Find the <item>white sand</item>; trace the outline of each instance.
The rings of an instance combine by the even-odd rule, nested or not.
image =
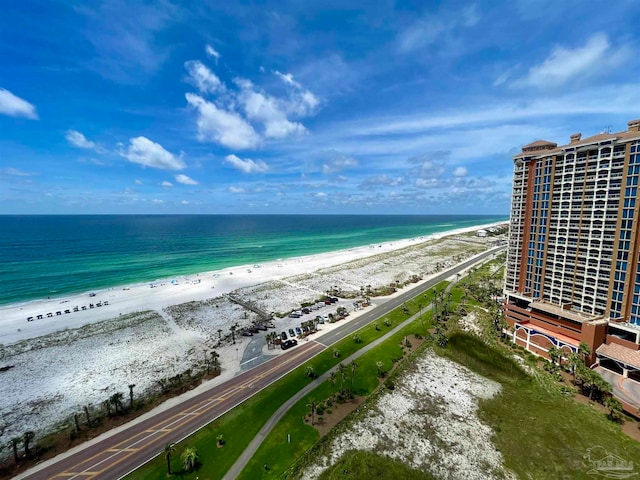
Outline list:
[[[315,479],[325,470],[332,465],[348,450],[367,450],[396,459],[416,469],[432,473],[435,478],[450,479],[484,480],[498,478],[517,478],[502,466],[502,456],[491,443],[492,431],[477,416],[478,400],[490,398],[500,391],[500,384],[479,376],[467,369],[449,360],[428,352],[416,361],[411,371],[404,373],[397,381],[397,388],[392,392],[384,392],[374,405],[364,406],[364,414],[330,442],[329,455],[320,457],[301,476],[305,479]]]
[[[424,274],[425,278],[434,273],[436,264],[451,266],[455,261],[486,249],[488,240],[470,237],[452,237],[442,242],[436,241],[446,234],[439,234],[428,238],[418,238],[263,264],[258,268],[251,265],[179,278],[179,283],[157,282],[154,289],[147,284],[97,291],[94,298],[87,294],[7,306],[0,309],[0,367],[14,365],[12,369],[0,373],[0,417],[7,428],[4,438],[20,435],[27,429],[41,433],[50,430],[86,405],[97,408],[114,392],[123,392],[128,399],[127,384],[135,384],[135,396],[158,389],[158,380],[170,377],[202,363],[206,355],[214,349],[219,353],[223,371],[222,377],[205,384],[207,389],[236,374],[249,339],[238,335],[236,346],[224,340],[233,324],[246,325],[256,318],[255,314],[227,300],[222,294],[229,293],[255,304],[265,311],[286,312],[299,308],[302,302],[313,301],[334,285],[358,293],[360,286],[384,286],[395,280],[405,280],[412,274]],[[276,319],[277,332],[299,325],[301,321],[335,310],[335,304],[299,319]],[[109,305],[58,316],[54,312],[106,301]],[[44,319],[27,322],[26,317],[44,314]],[[54,318],[46,318],[46,312],[53,312]],[[477,230],[473,227],[455,233]],[[345,299],[344,305],[351,306],[351,301]]]

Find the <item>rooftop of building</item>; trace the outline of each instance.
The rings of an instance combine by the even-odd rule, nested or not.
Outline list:
[[[543,301],[537,300],[530,303],[530,308],[533,310],[538,310],[547,313],[576,322],[581,323],[589,322],[603,318],[602,317],[572,310],[563,306],[550,303]]]
[[[627,123],[628,128],[627,130],[615,133],[602,132],[582,139],[581,133],[575,133],[570,136],[570,143],[559,146],[555,143],[544,140],[537,140],[522,147],[522,152],[512,157],[515,159],[519,158],[544,156],[563,152],[570,148],[572,149],[583,146],[600,143],[604,141],[640,139],[640,119],[632,120]]]
[[[627,365],[640,369],[640,352],[614,343],[604,344],[598,347],[596,351],[598,355],[604,356]]]

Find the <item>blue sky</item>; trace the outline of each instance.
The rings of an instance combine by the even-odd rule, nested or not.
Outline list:
[[[640,117],[640,4],[637,0],[593,1],[520,0],[475,2],[311,1],[214,2],[40,1],[5,2],[0,17],[0,213],[386,213],[431,214],[446,213],[509,214],[513,154],[524,144],[541,138],[563,144],[578,130],[586,136],[605,130],[624,131],[628,120]]]

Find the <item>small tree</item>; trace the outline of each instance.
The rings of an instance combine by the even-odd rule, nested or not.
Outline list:
[[[187,447],[184,451],[181,456],[183,467],[187,472],[191,472],[197,467],[199,460],[199,456],[197,450],[193,447]]]
[[[549,347],[548,351],[547,352],[551,361],[555,364],[559,364],[559,360],[561,355],[561,352],[559,348],[554,345],[554,346]]]
[[[225,443],[225,441],[223,435],[224,434],[220,434],[215,438],[217,439],[217,443],[218,447],[222,447]]]
[[[377,369],[377,373],[378,377],[381,377],[385,374],[384,373],[382,369],[384,365],[383,362],[379,361],[376,362]]]
[[[352,337],[356,344],[358,344],[362,343],[362,340],[360,335],[358,334],[354,334],[353,337]]]
[[[310,365],[307,365],[305,372],[306,376],[313,379],[314,377],[315,379],[316,375],[314,367]]]
[[[329,377],[329,382],[331,383],[332,387],[332,397],[334,397],[335,393],[335,388],[337,381],[337,374],[335,370],[333,371],[331,371]]]

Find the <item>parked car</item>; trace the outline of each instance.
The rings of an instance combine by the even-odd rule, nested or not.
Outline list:
[[[257,324],[256,326],[259,330],[264,331],[268,330],[267,329],[267,327],[263,324]]]
[[[338,302],[339,299],[336,297],[331,297],[330,299],[331,303],[335,303]]]
[[[294,331],[291,327],[288,331],[290,337],[294,337],[295,335]]]
[[[282,350],[286,350],[296,345],[297,345],[297,341],[294,339],[290,339],[283,342],[282,341],[281,348]]]
[[[288,340],[287,339],[287,333],[283,331],[282,333],[281,331],[280,337],[282,341]]]
[[[307,314],[311,313],[311,310],[308,308],[306,307],[302,309],[302,313]]]
[[[321,324],[324,324],[325,322],[324,318],[322,318],[324,317],[319,315],[316,317],[316,321]]]
[[[295,330],[297,335],[301,335],[302,333],[302,331],[300,327],[295,327]]]
[[[289,314],[290,319],[291,318],[300,318],[302,312],[294,311]]]
[[[248,330],[242,330],[241,333],[242,336],[253,336],[252,332]]]

